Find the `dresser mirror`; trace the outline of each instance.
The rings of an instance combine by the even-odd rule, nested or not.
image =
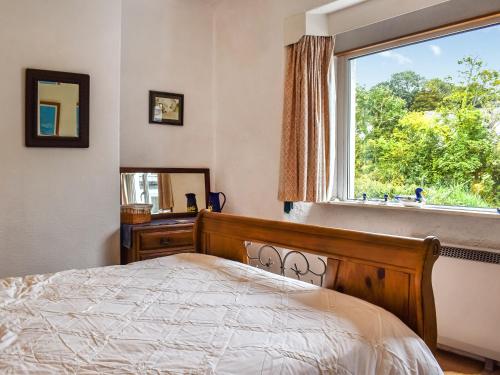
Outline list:
[[[121,194],[121,205],[138,204],[149,204],[153,206],[151,212],[153,217],[168,217],[196,215],[197,211],[207,207],[208,195],[210,187],[209,173],[209,169],[183,168],[124,168],[120,168]]]
[[[30,147],[89,147],[88,115],[89,111],[89,76],[84,74],[28,69],[26,73],[26,145]]]

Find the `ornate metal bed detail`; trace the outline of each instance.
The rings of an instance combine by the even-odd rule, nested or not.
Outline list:
[[[428,237],[424,239],[410,238],[329,228],[285,222],[257,219],[210,212],[204,210],[199,213],[194,230],[195,250],[200,253],[208,254],[248,264],[252,260],[267,268],[277,265],[277,270],[283,274],[288,270],[303,279],[307,275],[320,275],[323,287],[357,297],[390,311],[421,337],[432,350],[436,349],[437,337],[436,316],[432,284],[432,267],[439,255],[440,243],[436,237]],[[294,256],[302,252],[326,258],[324,273],[311,270],[308,259],[304,269],[288,262]],[[247,256],[248,242],[263,244],[256,255]],[[264,257],[264,251],[270,251],[276,255],[277,261]],[[292,254],[282,256],[277,249],[290,249]]]
[[[257,268],[259,264],[267,269],[268,271],[273,272],[273,266],[277,264],[280,275],[288,276],[286,270],[291,271],[298,280],[309,281],[313,284],[315,282],[311,279],[309,280],[305,277],[310,274],[316,276],[319,280],[318,286],[323,286],[324,278],[327,271],[327,265],[321,257],[317,257],[317,259],[322,266],[323,270],[322,272],[317,272],[313,271],[309,259],[303,252],[296,250],[285,250],[286,254],[283,256],[281,252],[273,245],[265,244],[260,246],[257,252],[257,256],[250,256],[249,248],[253,243],[245,240],[245,246],[248,260],[257,262]],[[293,262],[293,256],[299,256],[303,261],[306,267],[300,267],[297,262]],[[270,255],[266,257],[264,253],[266,249],[270,249],[270,254],[274,257],[275,262]]]

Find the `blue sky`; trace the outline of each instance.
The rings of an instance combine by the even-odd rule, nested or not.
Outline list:
[[[449,76],[456,78],[459,67],[457,61],[463,57],[468,55],[482,59],[487,68],[500,70],[500,24],[488,27],[423,42],[354,59],[356,66],[356,78],[358,83],[368,88],[380,82],[388,80],[393,73],[411,70],[427,78],[443,78]]]

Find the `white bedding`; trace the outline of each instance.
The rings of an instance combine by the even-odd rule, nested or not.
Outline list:
[[[424,342],[393,315],[382,309],[355,298],[223,259],[199,254],[183,254],[126,265],[82,270],[73,270],[52,274],[0,280],[0,373],[90,373],[141,374],[145,373],[238,374],[442,374],[440,368]]]

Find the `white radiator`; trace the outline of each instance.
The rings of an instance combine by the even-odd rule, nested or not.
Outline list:
[[[500,252],[454,246],[444,245],[433,271],[433,285],[436,303],[438,331],[438,345],[485,359],[500,361]]]

